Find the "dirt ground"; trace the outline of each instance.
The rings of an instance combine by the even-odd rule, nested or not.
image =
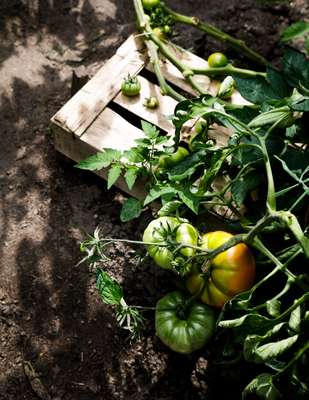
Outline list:
[[[71,164],[53,149],[48,120],[69,98],[72,69],[82,69],[92,74],[107,60],[134,29],[134,16],[130,0],[1,0],[0,5],[0,202],[0,400],[36,399],[38,395],[44,400],[152,399],[157,400],[188,399],[210,399],[219,388],[207,387],[207,355],[203,352],[185,357],[174,354],[164,347],[154,333],[152,314],[145,335],[140,341],[129,343],[124,332],[116,326],[110,307],[103,305],[96,295],[93,277],[85,266],[75,266],[80,259],[79,242],[99,224],[105,236],[139,238],[151,214],[145,213],[138,222],[121,224],[119,218],[122,195],[116,190],[107,191],[105,183],[88,173],[73,169]],[[279,5],[269,1],[239,0],[169,0],[168,5],[182,12],[196,15],[245,40],[270,60],[277,61],[280,50],[278,39],[280,31],[290,22],[309,17],[309,7],[306,0],[297,0]],[[128,302],[138,304],[153,304],[165,291],[164,274],[149,264],[134,268],[134,252],[124,245],[113,248],[108,270],[125,285]],[[184,46],[194,48],[202,55],[217,49],[226,49],[214,41],[187,29],[181,29],[177,40]],[[24,373],[23,364],[28,360],[37,373],[31,385]],[[239,399],[238,390],[231,390],[229,398]]]

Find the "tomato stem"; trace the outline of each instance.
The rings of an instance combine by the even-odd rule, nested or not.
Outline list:
[[[201,21],[196,17],[191,17],[175,12],[167,7],[165,4],[162,4],[162,8],[167,12],[168,12],[175,22],[177,22],[192,26],[202,31],[218,40],[228,44],[231,47],[243,53],[247,57],[257,63],[265,66],[269,64],[265,58],[248,47],[247,46],[244,41],[237,39],[233,37],[213,26],[209,24],[205,23]]]

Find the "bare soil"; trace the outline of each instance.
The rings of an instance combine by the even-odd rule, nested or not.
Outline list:
[[[107,192],[106,183],[92,175],[72,168],[72,164],[54,150],[49,129],[49,119],[69,98],[72,69],[83,69],[91,75],[107,60],[134,29],[134,16],[131,0],[1,0],[0,7],[0,131],[1,139],[0,160],[0,400],[29,400],[39,398],[46,400],[150,399],[157,400],[222,398],[217,395],[227,388],[216,386],[215,379],[207,379],[207,355],[204,351],[185,357],[173,353],[163,346],[155,335],[151,312],[145,335],[141,340],[131,343],[126,340],[126,333],[117,327],[110,307],[101,303],[95,292],[94,278],[85,266],[75,266],[80,259],[79,242],[99,224],[103,235],[124,238],[139,238],[151,215],[147,212],[137,221],[125,224],[120,224],[119,215],[123,195],[114,189]],[[171,0],[167,3],[173,8],[182,12],[196,15],[238,37],[245,39],[248,44],[276,63],[281,50],[278,41],[280,31],[291,22],[309,16],[307,0],[278,3],[263,1],[239,0]],[[112,250],[112,260],[108,266],[109,271],[124,284],[129,303],[152,305],[168,288],[167,277],[150,263],[136,267],[132,248],[118,244]],[[226,50],[224,46],[190,29],[180,28],[177,42],[205,56],[213,50]],[[30,379],[24,373],[24,361],[29,361],[35,370]],[[229,398],[239,399],[238,388],[230,387]],[[229,56],[236,59],[238,54],[228,52]]]

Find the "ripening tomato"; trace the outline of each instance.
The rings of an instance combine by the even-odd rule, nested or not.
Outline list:
[[[189,298],[183,292],[175,291],[167,295],[157,302],[155,314],[155,325],[157,334],[164,344],[176,352],[184,354],[188,354],[201,348],[211,339],[215,331],[216,323],[216,318],[214,310],[206,305],[198,303]]]
[[[205,303],[218,308],[222,308],[227,301],[239,293],[247,290],[252,286],[255,276],[255,261],[251,252],[246,244],[240,243],[219,254],[210,261],[209,268],[209,274],[203,274],[196,271],[192,272],[187,278],[186,285],[190,293],[195,294],[201,291],[200,299]],[[206,250],[213,250],[227,242],[233,236],[229,233],[220,231],[203,234],[201,247]]]
[[[175,217],[170,217],[164,216],[151,221],[145,230],[143,236],[143,240],[146,244],[148,253],[153,259],[157,265],[164,269],[173,269],[173,262],[178,255],[173,253],[173,249],[179,244],[197,246],[198,240],[198,232],[191,224],[184,222]],[[196,251],[194,248],[188,247],[182,247],[179,251],[179,255],[187,258],[193,256]],[[147,243],[155,243],[152,245],[147,245]]]
[[[208,66],[211,68],[215,68],[224,67],[228,64],[228,60],[226,56],[222,53],[218,52],[213,52],[208,58]]]

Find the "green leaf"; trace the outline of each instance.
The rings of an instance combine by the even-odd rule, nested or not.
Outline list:
[[[268,300],[266,303],[267,311],[269,315],[273,317],[277,317],[280,315],[281,303],[280,301],[276,299],[271,299],[273,300]]]
[[[298,339],[299,335],[295,335],[293,336],[279,341],[268,343],[259,347],[255,350],[256,355],[260,358],[261,362],[265,362],[280,356],[286,351],[291,348]]]
[[[178,193],[177,189],[174,188],[168,185],[154,185],[150,190],[147,196],[144,201],[144,205],[146,205],[150,203],[160,197],[167,194],[176,194]]]
[[[243,400],[249,395],[256,395],[260,398],[267,400],[276,400],[282,398],[281,394],[274,384],[272,374],[264,373],[259,375],[248,384],[244,390],[242,394],[242,398]]]
[[[121,286],[114,280],[111,277],[108,273],[101,269],[98,269],[96,273],[96,285],[102,300],[105,304],[119,305],[123,296],[123,292]]]
[[[289,41],[298,37],[304,36],[305,34],[309,32],[309,23],[304,21],[299,21],[294,23],[289,26],[282,32],[281,37],[281,41],[285,42]]]
[[[214,179],[218,174],[224,163],[230,150],[226,149],[227,150],[217,151],[212,155],[210,167],[207,169],[201,179],[200,184],[200,188],[205,191],[209,188],[212,183]]]
[[[129,189],[130,190],[132,189],[135,183],[139,173],[139,168],[132,166],[134,167],[128,167],[128,168],[124,176],[126,182]]]
[[[253,79],[251,78],[242,78],[234,77],[237,83],[237,87],[241,95],[247,100],[255,104],[261,104],[270,101],[274,99],[281,99],[280,95],[276,93],[273,89],[271,85],[262,77],[258,77]]]
[[[117,164],[116,164],[112,166],[108,173],[108,179],[107,188],[110,189],[111,187],[117,180],[121,174],[122,169],[121,165]]]
[[[81,169],[94,171],[92,170],[101,170],[102,168],[106,168],[114,161],[119,161],[121,157],[122,153],[117,150],[108,148],[103,151],[89,157],[84,160],[80,161],[75,167]]]
[[[142,211],[142,205],[140,201],[131,197],[124,202],[121,212],[120,217],[121,222],[127,222],[135,218],[139,217]]]
[[[180,181],[189,178],[195,171],[199,166],[203,164],[201,160],[204,155],[205,157],[205,152],[197,152],[199,153],[194,153],[181,161],[170,169],[168,171],[168,176],[171,181]]]
[[[296,332],[298,332],[300,331],[301,319],[301,308],[299,305],[297,308],[293,310],[290,316],[289,323],[289,327]]]
[[[192,193],[191,192],[189,188],[188,187],[178,191],[178,195],[180,198],[187,206],[189,208],[196,214],[198,214],[199,204],[199,198],[197,197]]]
[[[238,331],[239,335],[245,337],[247,333],[255,333],[260,331],[264,332],[268,330],[268,328],[275,324],[275,322],[259,314],[255,313],[250,313],[234,319],[228,320],[224,320],[220,321],[218,325],[223,328],[240,328]]]
[[[132,163],[140,163],[144,161],[144,155],[142,154],[141,153],[138,148],[134,147],[129,150],[124,152],[124,156]]]
[[[182,202],[178,200],[173,200],[175,201],[169,201],[161,207],[162,208],[158,211],[158,215],[161,217],[162,216],[169,216],[175,213],[176,210],[183,204]]]
[[[267,79],[274,91],[282,98],[290,96],[293,89],[289,86],[287,81],[283,74],[274,69],[268,66],[267,71]]]
[[[283,70],[288,79],[290,84],[297,88],[301,83],[305,88],[309,89],[309,63],[304,54],[296,50],[291,48],[287,48],[284,54],[283,59]]]
[[[257,172],[253,171],[249,171],[249,172],[245,174],[240,176],[232,185],[231,190],[233,197],[233,198],[238,206],[242,204],[246,197],[248,193],[249,193],[257,187],[258,187],[262,179],[262,178]]]
[[[149,139],[153,139],[157,137],[159,134],[159,130],[153,125],[148,122],[147,122],[143,120],[142,119],[141,124],[142,128],[145,134]]]
[[[271,338],[276,338],[286,326],[286,323],[279,323],[272,328],[263,335],[251,334],[246,337],[244,341],[243,351],[245,360],[249,362],[260,363],[264,362],[259,355],[257,351],[262,343],[269,340]]]

